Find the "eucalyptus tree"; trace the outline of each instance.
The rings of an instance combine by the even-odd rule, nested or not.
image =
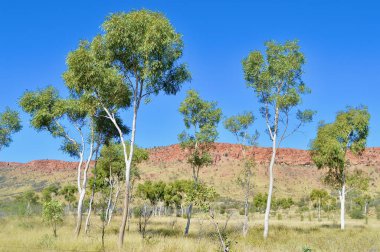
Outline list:
[[[186,149],[188,153],[187,161],[190,165],[192,170],[192,174],[195,190],[199,183],[199,172],[201,168],[212,164],[212,159],[209,152],[218,136],[217,126],[221,118],[222,113],[220,108],[217,108],[217,102],[209,102],[201,99],[201,98],[197,92],[193,90],[189,90],[185,99],[181,104],[179,110],[183,117],[186,130],[179,135],[179,140],[181,143],[182,148]],[[187,235],[189,231],[193,203],[190,201],[187,213],[187,223],[184,234]]]
[[[87,184],[87,175],[94,152],[96,120],[102,120],[96,118],[97,109],[93,107],[89,100],[82,96],[72,97],[65,99],[60,97],[58,92],[54,87],[49,87],[45,89],[36,91],[28,91],[24,93],[19,102],[24,111],[31,115],[31,123],[32,127],[39,131],[48,131],[53,137],[62,139],[61,150],[73,157],[79,159],[77,170],[77,184],[78,194],[77,221],[74,235],[78,236],[81,229],[83,204],[85,196]],[[84,160],[86,154],[89,156]]]
[[[356,108],[349,108],[345,111],[338,112],[335,121],[332,123],[319,125],[317,136],[313,141],[311,146],[312,152],[312,158],[318,169],[327,168],[328,172],[325,178],[325,182],[338,189],[341,209],[340,213],[341,223],[341,229],[345,229],[345,198],[348,191],[354,188],[359,188],[368,186],[368,180],[359,173],[349,174],[348,169],[350,165],[347,155],[347,150],[356,155],[360,155],[365,149],[367,136],[368,136],[370,115],[366,107],[360,107]],[[348,185],[351,189],[346,189]]]
[[[181,88],[182,84],[190,79],[190,75],[185,64],[179,63],[183,50],[183,42],[180,34],[176,32],[166,17],[159,13],[146,10],[140,10],[127,13],[117,13],[109,16],[103,25],[104,34],[95,38],[91,44],[87,42],[81,44],[79,48],[70,54],[67,61],[69,68],[64,78],[69,82],[79,91],[84,92],[101,104],[108,117],[118,130],[123,148],[125,160],[125,182],[126,180],[122,220],[119,233],[119,248],[123,245],[125,229],[128,216],[131,166],[134,149],[138,111],[142,102],[149,102],[152,96],[162,93],[174,96]],[[115,117],[119,109],[128,107],[132,106],[131,132],[128,151],[124,140],[124,136]]]
[[[233,116],[227,118],[224,122],[224,127],[236,137],[236,140],[241,147],[241,151],[244,163],[243,168],[237,180],[238,183],[242,188],[244,192],[244,215],[245,217],[243,225],[243,236],[245,237],[248,231],[249,211],[249,198],[252,194],[253,182],[252,180],[253,176],[253,169],[255,165],[255,161],[253,156],[247,156],[247,145],[255,145],[258,137],[258,133],[256,130],[252,135],[249,131],[250,126],[251,127],[255,120],[252,112],[243,112],[245,113]]]
[[[327,200],[329,199],[329,195],[327,191],[323,189],[313,189],[310,194],[310,199],[316,203],[318,207],[318,221],[322,220],[321,219],[321,207],[326,204]]]
[[[0,150],[4,148],[4,147],[8,147],[12,141],[12,135],[17,132],[19,132],[22,128],[21,123],[18,112],[14,111],[9,108],[6,108],[4,112],[0,114]]]
[[[64,211],[63,204],[60,202],[56,200],[52,200],[44,202],[43,207],[42,216],[44,221],[48,223],[52,228],[54,237],[57,237],[57,226],[62,223],[63,223]]]
[[[268,169],[269,171],[269,183],[268,196],[264,222],[264,238],[267,238],[269,230],[269,220],[274,179],[273,170],[276,159],[277,150],[281,145],[284,140],[294,133],[303,125],[311,121],[315,112],[308,110],[303,111],[298,110],[294,116],[294,109],[301,104],[301,95],[311,92],[310,90],[302,80],[303,68],[305,61],[303,53],[301,52],[297,41],[289,41],[283,44],[280,44],[273,41],[265,42],[266,48],[266,53],[265,57],[260,51],[253,51],[243,61],[243,67],[245,79],[247,82],[247,86],[253,89],[261,105],[260,111],[265,121],[267,132],[272,143],[272,153]],[[298,121],[296,123],[292,122],[294,118]]]

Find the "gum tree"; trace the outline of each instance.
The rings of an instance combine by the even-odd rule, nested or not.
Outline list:
[[[294,117],[294,109],[301,104],[301,95],[311,92],[302,80],[303,68],[305,61],[303,53],[301,53],[297,41],[289,41],[283,44],[280,44],[273,41],[265,42],[266,48],[266,53],[265,57],[260,51],[253,51],[243,61],[243,67],[245,79],[247,82],[247,86],[253,89],[261,105],[260,110],[265,121],[268,134],[272,143],[272,153],[270,163],[268,168],[269,172],[269,184],[267,205],[266,207],[264,225],[264,238],[267,238],[269,230],[269,220],[274,179],[273,174],[273,169],[275,164],[277,151],[283,141],[298,130],[304,124],[311,121],[314,113],[310,110],[300,111],[299,109]],[[293,119],[297,119],[298,122],[294,124]]]
[[[79,49],[71,53],[68,58],[69,70],[65,77],[66,81],[71,83],[77,91],[84,92],[101,104],[109,119],[118,130],[123,149],[125,164],[125,190],[122,219],[118,242],[120,248],[123,244],[125,229],[128,217],[130,184],[130,178],[137,124],[137,116],[142,102],[149,102],[152,96],[162,93],[173,95],[179,91],[183,83],[191,78],[186,66],[178,61],[182,57],[183,45],[181,35],[175,31],[168,19],[161,14],[146,10],[140,10],[127,13],[117,13],[109,16],[103,25],[104,34],[98,37],[91,43],[81,44]],[[124,136],[115,117],[119,109],[126,108],[127,101],[131,101],[132,117],[130,121],[131,125],[130,146],[128,151]],[[116,83],[120,89],[114,88]]]
[[[179,110],[183,117],[186,130],[179,135],[179,140],[183,149],[187,150],[187,161],[190,165],[192,170],[192,175],[194,183],[194,189],[196,190],[200,181],[199,180],[199,172],[201,168],[212,164],[212,159],[209,152],[218,136],[217,127],[222,115],[221,109],[217,108],[216,102],[210,102],[202,100],[198,93],[193,90],[189,90],[185,99],[181,104]],[[185,228],[184,235],[188,235],[189,230],[193,204],[193,202],[189,202],[189,205],[187,213],[187,223]]]
[[[14,111],[9,108],[6,108],[4,112],[0,114],[0,152],[4,147],[8,147],[12,141],[12,135],[15,133],[19,132],[22,128],[18,112]]]
[[[317,136],[312,143],[312,158],[314,162],[319,169],[328,168],[327,174],[325,178],[325,182],[338,189],[341,208],[340,214],[341,222],[341,229],[345,229],[345,199],[347,192],[353,188],[359,188],[368,185],[367,179],[358,173],[349,174],[348,170],[350,163],[346,153],[349,151],[355,155],[360,155],[365,149],[369,128],[369,122],[370,116],[366,107],[359,107],[357,108],[349,108],[345,111],[338,112],[335,121],[329,124],[323,124],[319,126]],[[350,187],[347,191],[347,186]]]
[[[321,221],[321,207],[326,204],[327,200],[329,199],[329,195],[327,191],[323,189],[313,189],[310,194],[310,199],[316,203],[318,207],[318,221]]]
[[[95,118],[96,110],[87,100],[82,97],[64,99],[60,97],[58,91],[52,87],[33,92],[29,91],[25,92],[19,102],[24,111],[31,115],[31,123],[32,127],[39,131],[48,131],[53,137],[62,139],[61,150],[73,157],[79,159],[77,170],[78,207],[77,208],[77,222],[74,235],[78,236],[81,230],[83,205],[87,184],[87,175],[94,152],[96,116]],[[85,159],[86,153],[89,156]]]
[[[257,131],[252,134],[249,133],[249,129],[255,121],[254,115],[250,112],[244,112],[244,113],[227,118],[224,122],[224,127],[236,137],[236,140],[241,147],[241,151],[244,164],[243,168],[237,180],[238,183],[242,188],[244,192],[244,212],[243,235],[245,237],[248,231],[249,211],[249,198],[252,194],[253,184],[252,178],[253,178],[253,169],[255,165],[254,157],[247,156],[247,145],[255,145],[258,137],[258,133]]]

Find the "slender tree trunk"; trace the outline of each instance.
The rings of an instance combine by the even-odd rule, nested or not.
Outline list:
[[[193,204],[191,203],[188,208],[187,215],[187,223],[185,229],[184,235],[187,236],[189,232],[190,225],[191,219],[192,210]]]
[[[90,199],[88,212],[86,220],[85,229],[85,233],[87,234],[89,230],[90,225],[90,221],[92,210],[92,206],[94,198],[95,193],[96,183],[94,183],[92,187],[91,197]],[[99,141],[96,150],[95,158],[94,173],[94,180],[96,180],[97,175],[96,168],[98,157],[100,146],[100,144]]]
[[[318,202],[318,221],[321,221],[321,200],[319,197]]]
[[[273,188],[273,184],[274,180],[273,175],[273,169],[275,161],[276,153],[276,133],[274,133],[272,141],[272,154],[270,163],[269,168],[269,186],[267,202],[265,214],[264,223],[264,233],[263,235],[265,239],[268,237],[269,229],[269,219],[270,215],[271,203]]]
[[[225,243],[221,232],[219,228],[218,224],[215,220],[214,213],[210,213],[211,220],[215,227],[218,234],[219,239],[221,246],[223,252],[227,252],[229,251]]]
[[[84,195],[82,198],[81,175],[81,171],[83,162],[84,148],[84,141],[82,137],[82,150],[80,154],[80,160],[77,169],[77,188],[79,196],[78,204],[77,208],[76,225],[75,232],[74,232],[76,237],[78,237],[79,233],[80,233],[82,217],[82,207],[83,199]]]
[[[340,213],[341,225],[341,230],[344,230],[345,228],[345,202],[346,190],[346,186],[344,182],[342,188],[342,189],[339,196],[340,200],[341,209]]]
[[[116,207],[119,195],[120,190],[120,186],[117,187],[114,203],[111,206],[111,207],[108,217],[107,225],[109,225],[111,221],[115,207]]]
[[[246,237],[246,234],[247,236],[249,225],[248,227],[249,217],[249,192],[250,190],[249,179],[248,177],[247,185],[247,189],[245,197],[245,216],[243,226],[243,236]]]
[[[85,196],[85,189],[83,189],[80,191],[80,195],[78,203],[77,214],[77,220],[75,232],[76,237],[78,237],[80,233],[81,229],[82,219],[82,214],[83,204]]]
[[[90,222],[90,218],[92,210],[92,205],[94,197],[95,192],[95,188],[93,186],[91,195],[90,199],[88,211],[85,225],[85,233],[87,234],[89,232]]]
[[[106,211],[105,214],[105,219],[108,220],[110,213],[111,206],[112,202],[113,186],[113,184],[114,183],[110,182],[110,191],[108,200],[107,205]]]
[[[53,229],[54,237],[57,237],[57,232],[56,223],[53,224]]]
[[[123,207],[122,220],[121,225],[119,231],[118,244],[119,248],[122,248],[124,241],[125,230],[128,217],[129,202],[130,198],[129,196],[130,192],[130,173],[133,155],[134,149],[135,137],[136,127],[137,113],[138,105],[136,99],[134,101],[134,109],[131,136],[130,148],[129,159],[127,155],[127,150],[124,142],[123,139],[121,131],[119,131],[123,146],[124,153],[126,165],[125,182],[125,194]]]
[[[88,158],[86,162],[85,168],[83,172],[83,177],[82,186],[80,182],[81,176],[80,170],[81,172],[81,167],[83,159],[84,147],[84,141],[82,137],[82,146],[83,146],[81,154],[81,162],[79,163],[78,170],[78,182],[77,180],[78,186],[78,191],[80,194],[78,203],[77,216],[77,223],[75,231],[75,236],[78,237],[80,233],[81,229],[82,221],[82,212],[83,204],[85,196],[87,183],[87,175],[94,152],[94,135],[93,120],[91,123],[91,140],[89,154]]]

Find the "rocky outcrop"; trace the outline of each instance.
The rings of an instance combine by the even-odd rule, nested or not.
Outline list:
[[[58,160],[49,160],[37,160],[26,163],[8,162],[0,162],[0,169],[8,167],[21,168],[26,168],[31,171],[36,170],[43,170],[47,172],[52,172],[55,170],[76,170],[78,163],[76,162],[70,162]],[[149,153],[149,163],[160,164],[180,162],[185,162],[186,158],[186,152],[177,144],[164,147],[157,147],[148,149]],[[278,150],[276,161],[277,164],[301,166],[304,165],[311,165],[312,163],[310,152],[311,151],[288,148],[283,148]],[[220,143],[215,143],[211,151],[213,158],[214,164],[218,164],[220,162],[242,159],[241,146],[236,144]],[[359,156],[355,156],[348,152],[348,157],[352,165],[363,165],[367,166],[380,165],[380,148],[367,148],[363,154]],[[248,155],[255,158],[256,162],[263,164],[270,163],[271,148],[255,147],[249,147],[247,151]]]

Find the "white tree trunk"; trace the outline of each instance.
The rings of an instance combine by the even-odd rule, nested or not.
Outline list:
[[[318,221],[322,220],[321,219],[321,200],[319,197],[318,202]]]
[[[244,208],[245,214],[243,226],[243,236],[246,237],[246,234],[247,236],[249,225],[248,227],[249,217],[249,197],[250,189],[249,178],[248,178],[246,191],[245,200],[245,210]]]
[[[92,136],[88,158],[86,162],[85,168],[83,172],[83,178],[82,185],[80,185],[81,174],[80,173],[81,166],[81,162],[80,163],[78,167],[79,171],[78,172],[78,183],[79,189],[78,191],[80,195],[79,196],[78,206],[77,213],[77,223],[76,227],[75,232],[76,237],[78,237],[80,233],[81,229],[82,221],[82,214],[83,204],[85,197],[87,182],[87,175],[90,165],[93,154],[94,141],[93,137],[93,133],[92,131]],[[81,160],[82,160],[83,155],[83,151],[81,155]],[[84,146],[83,149],[84,151]]]
[[[85,225],[85,233],[87,234],[89,232],[90,222],[90,218],[92,210],[92,205],[94,197],[95,191],[93,187],[92,189],[92,193],[90,199],[89,205],[88,212]]]
[[[186,236],[188,235],[191,221],[192,210],[193,204],[191,203],[188,208],[187,213],[187,221],[184,234]]]
[[[120,190],[120,186],[118,186],[117,189],[114,202],[113,203],[111,206],[109,213],[107,224],[108,225],[109,225],[112,219],[112,217],[115,207],[117,204],[118,199]]]
[[[121,135],[123,147],[126,166],[125,181],[125,188],[126,188],[124,201],[123,208],[122,220],[121,225],[119,230],[118,245],[119,248],[122,248],[124,240],[125,229],[126,227],[129,211],[130,189],[130,173],[133,156],[134,151],[135,137],[136,128],[137,112],[137,105],[135,100],[134,105],[134,110],[132,128],[131,134],[130,149],[129,157],[128,159],[127,150],[124,141],[122,136]]]
[[[85,190],[82,189],[80,192],[79,201],[78,200],[77,215],[77,220],[75,232],[76,237],[78,237],[81,229],[82,219],[82,214],[83,204],[85,196]]]
[[[268,237],[269,229],[269,221],[271,205],[271,202],[273,190],[273,184],[274,180],[273,175],[273,169],[275,161],[276,153],[276,133],[274,133],[272,141],[272,154],[270,163],[269,168],[269,186],[267,202],[265,214],[264,223],[264,233],[263,235],[265,239]]]
[[[345,201],[346,191],[346,187],[345,182],[342,187],[342,189],[339,196],[341,208],[340,214],[341,224],[341,230],[344,230],[345,228]]]
[[[131,133],[130,146],[130,151],[128,156],[127,150],[123,134],[120,128],[115,119],[114,115],[110,113],[110,111],[105,107],[103,107],[104,111],[107,113],[108,117],[112,122],[118,131],[122,146],[123,146],[123,150],[125,165],[125,194],[123,206],[122,221],[119,229],[118,244],[118,248],[122,248],[124,240],[125,229],[127,222],[129,209],[130,191],[130,173],[134,148],[136,128],[137,114],[139,103],[138,105],[137,98],[135,93],[135,98],[133,102],[133,116]]]

